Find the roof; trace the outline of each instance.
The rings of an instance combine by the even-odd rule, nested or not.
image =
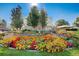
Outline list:
[[[73,26],[64,25],[62,26],[57,26],[57,28],[70,28],[75,29],[73,28],[78,29],[79,29],[79,27]]]
[[[67,25],[63,25],[61,26],[57,26],[57,28],[68,28],[72,27]]]

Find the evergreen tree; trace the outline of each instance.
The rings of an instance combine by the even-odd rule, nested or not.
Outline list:
[[[43,8],[40,13],[40,22],[43,29],[47,24],[47,14],[45,10]]]
[[[27,18],[27,25],[29,25],[35,28],[38,24],[39,20],[39,11],[36,6],[33,6],[31,9],[31,10],[28,17]]]
[[[13,27],[17,29],[20,28],[21,29],[23,22],[21,9],[23,9],[18,5],[17,7],[12,9],[11,11],[11,15],[12,19],[11,17],[12,21],[11,23],[12,27]]]

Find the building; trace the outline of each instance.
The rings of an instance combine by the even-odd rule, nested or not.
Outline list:
[[[0,33],[4,33],[4,32],[8,31],[8,28],[7,30],[6,25],[3,21],[3,19],[0,19]]]
[[[77,31],[79,28],[79,27],[66,25],[61,25],[63,26],[57,26],[56,29],[59,30],[71,31]]]

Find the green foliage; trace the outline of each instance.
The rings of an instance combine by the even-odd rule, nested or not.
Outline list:
[[[59,26],[65,25],[69,25],[69,23],[63,19],[59,19],[61,20],[56,21],[56,25]]]
[[[31,14],[30,12],[27,18],[26,17],[27,21],[27,25],[30,26],[32,26],[31,19],[32,21],[31,17],[32,19]]]
[[[73,43],[75,47],[79,47],[79,37],[76,35],[71,36],[73,37]]]
[[[46,14],[45,10],[42,9],[40,13],[39,12],[39,11],[36,6],[33,6],[31,9],[31,10],[27,18],[27,25],[30,26],[35,27],[39,25],[43,26],[42,27],[42,28],[46,26],[47,24],[46,20],[47,22],[47,12]]]
[[[27,31],[27,29],[25,29],[21,31],[23,32],[23,33]]]
[[[79,30],[77,30],[76,33],[76,35],[79,35]]]
[[[33,6],[31,9],[31,10],[28,17],[27,18],[27,25],[29,25],[33,27],[36,27],[38,25],[39,17],[39,12],[36,6]]]
[[[40,13],[40,22],[42,26],[42,28],[46,26],[47,24],[47,14],[45,10],[43,8]]]
[[[79,27],[79,18],[78,16],[74,22],[74,25],[78,27]]]
[[[12,24],[11,22],[12,27],[16,28],[17,29],[22,27],[23,21],[22,16],[21,7],[19,6],[17,7],[12,9],[11,12]]]
[[[62,52],[49,53],[44,51],[36,51],[32,50],[34,51],[28,50],[19,50],[6,48],[0,48],[0,56],[79,56],[79,48],[73,48],[73,49]]]

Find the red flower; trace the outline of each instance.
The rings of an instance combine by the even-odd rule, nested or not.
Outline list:
[[[11,42],[11,47],[16,48],[16,42],[20,40],[20,37],[17,37],[16,39]]]
[[[18,37],[17,36],[16,41],[19,41],[20,39],[20,37]]]
[[[14,44],[16,44],[13,40],[11,43],[11,47],[16,48],[16,45]]]
[[[31,45],[30,44],[31,48],[30,46],[31,49],[35,49],[36,45],[35,47],[36,43],[36,41],[33,41]]]
[[[67,42],[67,46],[72,46],[74,45],[70,42]]]

